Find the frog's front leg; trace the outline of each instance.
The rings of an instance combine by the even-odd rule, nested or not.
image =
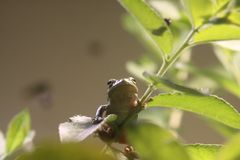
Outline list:
[[[104,119],[104,115],[108,107],[108,105],[102,105],[100,106],[99,106],[96,112],[96,114],[94,118],[93,119],[93,124],[96,124],[100,122]]]

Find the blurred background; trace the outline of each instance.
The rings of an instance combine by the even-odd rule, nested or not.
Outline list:
[[[32,124],[32,128],[37,132],[36,139],[51,138],[58,138],[58,124],[65,121],[71,116],[78,114],[93,116],[98,106],[102,104],[106,103],[107,80],[111,78],[119,78],[131,76],[126,70],[125,65],[128,60],[134,60],[142,54],[144,50],[140,43],[123,29],[121,22],[121,16],[125,11],[116,0],[104,0],[100,2],[99,0],[34,0],[36,1],[24,0],[20,1],[14,0],[1,0],[0,3],[0,111],[0,130],[5,132],[9,121],[13,116],[21,110],[27,107],[31,111]],[[181,131],[181,135],[188,143],[221,143],[225,140],[195,115],[186,112],[183,118],[183,126]],[[198,65],[206,66],[217,61],[215,58],[210,47],[206,46],[200,46],[194,50],[193,58]],[[235,105],[239,103],[237,100],[224,93],[219,94]],[[143,83],[139,82],[140,96],[147,87]]]

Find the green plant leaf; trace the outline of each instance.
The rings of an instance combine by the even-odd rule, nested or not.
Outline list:
[[[190,72],[196,76],[197,75],[208,79],[213,81],[213,82],[218,84],[216,86],[219,88],[217,89],[222,88],[231,93],[239,97],[240,97],[240,86],[233,80],[231,76],[229,76],[229,73],[224,71],[222,68],[216,68],[212,67],[211,69],[200,69],[193,66],[189,65],[187,69]],[[199,77],[198,78],[199,80]]]
[[[199,95],[204,94],[199,91],[185,86],[184,86],[174,83],[168,80],[149,73],[145,72],[144,75],[146,78],[152,82],[152,84],[158,88],[167,87],[172,89],[178,91],[191,94],[201,94]]]
[[[194,42],[195,44],[202,43],[206,43],[219,41],[230,40],[235,40],[240,39],[240,27],[236,25],[232,24],[214,24],[216,25],[211,25],[207,27],[202,29],[197,33],[195,34],[194,38]]]
[[[119,1],[123,6],[126,10],[128,10],[130,14],[134,16],[138,21],[145,29],[146,31],[163,53],[168,54],[171,52],[173,45],[173,37],[171,32],[168,26],[160,15],[155,11],[143,0],[119,0]]]
[[[154,54],[156,57],[156,58],[161,60],[162,59],[161,51],[157,45],[155,43],[149,34],[144,28],[141,24],[139,24],[137,20],[133,17],[128,14],[122,16],[122,22],[124,29],[135,36],[141,43],[149,52]]]
[[[202,116],[205,116],[225,124],[234,128],[240,128],[240,116],[238,111],[230,104],[224,100],[213,95],[182,94],[178,93],[169,93],[165,94],[160,94],[152,98],[154,99],[148,103],[148,107],[158,106],[161,107],[171,107],[191,112],[196,113]]]
[[[9,154],[14,151],[22,145],[30,130],[30,116],[28,111],[26,110],[24,110],[16,115],[10,122],[8,126],[8,128],[6,136],[6,153]]]
[[[234,10],[228,15],[227,19],[228,18],[229,23],[230,23],[240,26],[240,17],[239,19],[240,15],[240,11],[238,10]]]
[[[238,134],[233,137],[232,138],[220,151],[217,157],[217,160],[240,160],[240,134]]]
[[[238,9],[240,9],[240,1],[238,0],[234,0],[235,4],[235,7]]]
[[[191,18],[192,24],[193,26],[197,27],[203,24],[206,19],[209,19],[211,16],[213,12],[213,4],[211,0],[184,0],[184,3],[189,15],[190,15],[190,20]]]
[[[190,31],[191,31],[192,27],[185,13],[181,10],[182,8],[181,1],[179,0],[158,0],[160,1],[152,0],[148,0],[150,1],[146,1],[158,12],[159,12],[162,17],[169,18],[170,22],[171,22],[169,26],[170,30],[171,30],[174,38],[174,46],[173,50],[178,49],[184,40],[187,36]]]
[[[100,151],[96,149],[96,147],[95,146],[85,145],[77,143],[68,143],[62,144],[52,143],[48,143],[46,144],[42,144],[37,147],[36,150],[30,153],[27,153],[19,157],[18,160],[108,160],[113,159],[103,154],[100,154]]]
[[[165,128],[169,127],[169,122],[171,114],[174,111],[165,108],[155,107],[150,107],[152,108],[147,108],[142,111],[138,114],[138,120],[143,121],[147,121],[158,125]]]
[[[179,160],[189,160],[189,157],[185,150],[176,140],[173,135],[171,135],[168,131],[163,129],[156,125],[149,123],[142,123],[137,126],[129,128],[128,137],[128,138],[131,143],[136,150],[142,160],[172,160],[177,158]]]
[[[208,26],[203,27],[195,34],[194,39],[194,43],[205,43],[217,41],[236,40],[240,39],[240,12],[235,9],[232,10],[226,14],[219,16],[209,22],[208,21]]]
[[[186,148],[191,158],[191,160],[216,160],[216,157],[217,153],[221,147],[221,145],[205,144],[192,144],[190,145],[186,145]]]
[[[146,56],[144,56],[140,57],[137,61],[134,61],[136,62],[130,61],[126,63],[126,67],[129,73],[130,73],[136,77],[141,79],[145,81],[146,80],[143,75],[144,71],[151,72],[149,73],[153,73],[157,70],[157,66],[156,63],[154,63],[151,59]]]
[[[227,4],[233,0],[216,0],[215,5],[216,9],[215,7],[215,10],[218,10],[222,8],[222,7],[226,7]]]
[[[239,51],[235,51],[220,47],[215,46],[214,49],[215,53],[217,57],[220,61],[227,72],[231,75],[232,81],[237,83],[239,88],[240,88],[240,56],[240,52]],[[238,90],[240,94],[240,89],[239,90]]]
[[[184,4],[186,9],[187,9],[189,15],[192,22],[192,24],[196,29],[199,25],[200,26],[205,23],[225,6],[227,5],[230,0],[219,0],[215,1],[211,0],[184,0]]]
[[[232,78],[228,77],[227,76],[220,73],[217,73],[210,70],[202,70],[202,74],[211,79],[215,80],[218,84],[218,86],[237,96],[240,97],[240,87]]]

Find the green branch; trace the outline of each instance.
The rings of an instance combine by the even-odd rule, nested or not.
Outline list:
[[[187,48],[189,45],[189,43],[193,36],[198,30],[199,28],[195,29],[192,29],[189,33],[185,40],[184,40],[182,44],[179,48],[180,49],[177,49],[173,55],[169,60],[167,59],[164,60],[162,65],[158,72],[155,74],[158,76],[163,77],[167,71],[176,61],[180,56],[183,50]],[[153,84],[150,84],[145,92],[142,97],[140,101],[141,104],[147,103],[146,102],[150,96],[153,91],[154,91],[154,87]]]

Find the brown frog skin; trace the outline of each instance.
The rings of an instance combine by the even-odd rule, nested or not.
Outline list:
[[[138,94],[138,88],[137,88],[135,79],[131,77],[127,78],[125,78],[117,80],[116,79],[112,79],[108,81],[108,103],[105,105],[101,105],[97,110],[96,115],[93,121],[93,123],[98,123],[102,121],[105,116],[110,114],[114,114],[118,116],[118,117],[115,124],[120,125],[127,116],[132,111],[137,107],[139,103]]]
[[[125,78],[117,80],[116,79],[112,79],[108,81],[108,102],[106,105],[102,105],[98,108],[94,119],[93,120],[93,124],[95,124],[101,122],[104,118],[105,117],[110,114],[114,114],[117,115],[117,120],[113,122],[115,123],[108,124],[106,123],[102,125],[101,129],[98,130],[97,133],[100,139],[101,139],[105,142],[115,142],[128,145],[125,148],[124,153],[126,157],[132,157],[128,159],[131,159],[138,158],[138,155],[137,155],[129,144],[126,137],[125,132],[125,128],[122,128],[122,125],[125,124],[125,121],[130,114],[140,107],[142,108],[142,106],[139,101],[138,94],[138,88],[137,88],[135,79],[131,77],[128,78]],[[131,124],[130,125],[135,123],[137,119],[137,115],[132,119],[131,119],[130,123],[127,123],[128,125]]]

